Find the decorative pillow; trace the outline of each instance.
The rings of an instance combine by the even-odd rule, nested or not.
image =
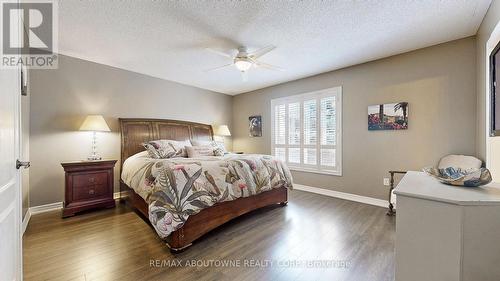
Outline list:
[[[179,142],[181,141],[167,140],[156,140],[154,141],[150,141],[143,144],[152,159],[153,158],[162,159],[176,157],[188,157],[185,149],[186,145],[190,145],[189,141],[185,141]]]
[[[200,146],[187,146],[185,147],[189,158],[193,158],[203,156],[214,156],[214,150],[212,146],[210,145],[204,145]]]
[[[222,156],[227,153],[227,152],[223,143],[221,142],[206,140],[201,141],[199,140],[192,140],[191,142],[193,146],[204,146],[209,145],[213,147],[214,155],[217,156]]]

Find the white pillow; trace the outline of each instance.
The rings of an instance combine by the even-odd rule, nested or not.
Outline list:
[[[210,145],[203,145],[201,146],[186,146],[185,148],[187,152],[188,158],[194,158],[202,156],[214,156],[214,151],[212,146]]]
[[[216,156],[222,156],[227,153],[226,149],[223,143],[211,140],[192,140],[191,142],[193,146],[204,146],[209,145],[213,147],[215,157]]]
[[[190,146],[192,146],[190,140],[187,140],[183,141],[176,141],[177,145],[181,148],[182,152],[181,156],[184,157],[188,157],[187,152],[185,149],[185,147]]]

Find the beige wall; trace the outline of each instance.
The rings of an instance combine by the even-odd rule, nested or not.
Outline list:
[[[490,51],[497,42],[491,42],[492,46],[487,45],[489,39],[496,26],[500,20],[500,1],[493,0],[485,17],[478,31],[476,43],[477,69],[477,111],[476,152],[479,158],[486,159],[488,147],[490,152],[488,156],[489,167],[491,170],[494,181],[500,181],[500,137],[491,138],[486,136],[489,125],[486,121],[487,97],[489,94],[489,89],[487,85],[487,57]]]
[[[343,173],[342,177],[299,172],[292,173],[296,183],[378,198],[386,198],[388,188],[383,186],[383,177],[388,177],[388,170],[419,170],[425,166],[435,164],[441,156],[451,153],[474,155],[475,151],[476,101],[476,53],[474,37],[451,42],[307,78],[236,96],[233,99],[233,140],[234,150],[254,153],[270,153],[271,149],[270,143],[271,113],[270,101],[274,98],[303,93],[336,86],[343,86]],[[367,131],[367,106],[373,104],[398,102],[409,101],[409,129],[405,131]],[[249,138],[247,130],[248,115],[261,114],[263,119],[263,138]]]
[[[120,145],[118,117],[159,118],[185,120],[210,124],[227,124],[232,128],[230,123],[232,114],[231,96],[212,92],[103,65],[61,55],[58,69],[54,70],[30,71],[31,99],[31,112],[30,149],[32,166],[30,170],[31,185],[30,192],[30,202],[32,206],[64,201],[64,173],[60,163],[63,161],[85,159],[91,152],[91,133],[77,131],[86,114],[102,114],[106,119],[112,131],[111,133],[99,133],[98,138],[98,151],[104,158],[119,159]],[[119,167],[115,167],[115,191],[118,187]],[[230,149],[232,144],[228,143]]]

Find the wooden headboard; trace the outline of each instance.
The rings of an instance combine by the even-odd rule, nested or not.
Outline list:
[[[180,140],[178,141],[191,140],[213,140],[213,130],[211,125],[176,120],[154,119],[140,119],[120,118],[121,144],[121,165],[129,157],[137,153],[145,150],[141,144],[147,141],[163,139]]]

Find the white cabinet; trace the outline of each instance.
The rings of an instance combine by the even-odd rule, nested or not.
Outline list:
[[[422,172],[408,172],[401,181],[395,190],[397,198],[396,235],[396,280],[407,281],[417,280],[438,281],[496,281],[500,280],[500,185],[494,184],[478,188],[472,188],[444,185]]]

